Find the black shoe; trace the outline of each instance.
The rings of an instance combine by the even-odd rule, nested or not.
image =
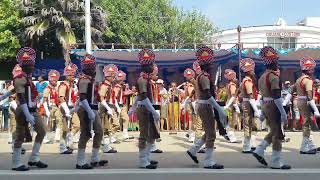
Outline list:
[[[163,139],[160,138],[156,139],[156,142],[161,142],[162,140]]]
[[[312,155],[317,153],[317,149],[313,149],[311,150],[310,150],[306,152],[300,151],[300,154],[305,154]]]
[[[151,153],[163,153],[163,151],[159,149],[155,149],[157,150],[151,151]]]
[[[251,147],[251,151],[255,151],[256,149],[256,147]]]
[[[150,164],[154,165],[158,165],[159,164],[158,161],[152,160],[151,159]]]
[[[81,166],[77,164],[76,167],[76,169],[81,169],[85,170],[89,169],[93,169],[93,167],[88,164],[85,164]]]
[[[73,152],[73,150],[71,149],[67,149],[67,150],[59,154],[72,154]]]
[[[108,160],[102,160],[98,162],[92,162],[90,163],[92,167],[99,167],[100,165],[100,167],[104,166],[108,164]]]
[[[249,151],[242,151],[243,154],[252,154],[254,152],[251,150]]]
[[[47,168],[48,166],[48,165],[40,161],[36,162],[28,162],[28,165],[31,167],[35,166],[35,167],[43,169],[43,168]]]
[[[229,137],[226,135],[223,136],[225,140],[230,141]]]
[[[117,150],[113,149],[110,150],[106,152],[103,153],[117,153]]]
[[[215,164],[215,165],[203,167],[206,169],[224,169],[224,166],[219,164]]]
[[[29,171],[30,170],[29,167],[28,167],[24,165],[21,165],[23,166],[19,166],[18,168],[12,168],[12,170],[17,171]]]
[[[191,152],[187,151],[187,153],[193,161],[197,164],[199,163],[198,158],[197,160],[197,156],[192,155]]]
[[[145,169],[157,169],[157,165],[153,164],[151,164],[147,166],[146,165]]]
[[[258,153],[252,152],[252,154],[258,161],[260,163],[265,166],[269,166],[268,165],[264,158],[257,154]]]
[[[318,146],[317,151],[320,151],[320,147],[319,148]]]
[[[276,169],[287,170],[291,169],[291,166],[289,165],[284,165],[279,168],[277,168],[271,167],[271,169]]]
[[[206,148],[203,148],[199,150],[199,151],[197,152],[202,154],[206,152],[205,149]]]

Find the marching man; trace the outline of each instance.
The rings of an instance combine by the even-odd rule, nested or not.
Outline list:
[[[213,150],[214,146],[215,136],[216,138],[214,113],[213,108],[217,110],[219,114],[220,121],[222,121],[222,124],[226,125],[226,115],[223,108],[216,102],[212,95],[214,93],[213,84],[210,79],[211,79],[209,72],[211,69],[212,62],[214,61],[214,55],[213,50],[207,47],[204,47],[199,49],[196,53],[197,60],[199,64],[202,71],[197,77],[196,81],[198,86],[196,94],[200,95],[199,96],[196,103],[196,109],[199,116],[203,123],[205,133],[200,140],[196,141],[192,147],[187,151],[188,154],[195,163],[199,163],[196,154],[199,151],[203,144],[206,144],[206,147],[204,163],[204,168],[211,169],[223,169],[225,166],[216,163]]]
[[[14,87],[17,97],[17,103],[18,105],[15,112],[16,118],[16,138],[14,142],[14,148],[12,157],[12,161],[13,165],[12,170],[19,171],[26,171],[30,168],[22,164],[21,157],[21,147],[25,139],[26,128],[29,124],[34,127],[35,132],[37,133],[33,147],[31,155],[29,159],[28,166],[35,166],[39,168],[46,168],[49,166],[41,161],[40,160],[40,150],[41,144],[45,136],[45,127],[42,121],[40,115],[36,111],[36,105],[35,101],[38,95],[35,86],[31,79],[32,70],[33,72],[36,56],[36,52],[31,48],[27,47],[19,50],[17,56],[17,60],[22,69],[22,70],[18,76],[17,74],[13,80]]]
[[[55,121],[57,122],[61,122],[62,120],[62,115],[58,107],[59,107],[59,100],[57,88],[57,83],[60,78],[60,74],[59,72],[55,70],[51,70],[48,74],[49,85],[44,89],[43,95],[42,104],[44,108],[45,112],[47,127],[47,128],[50,126],[49,121],[53,119],[57,120]]]
[[[126,73],[122,72],[124,71],[119,70],[117,75],[116,77],[120,90],[118,91],[117,98],[116,98],[118,102],[120,108],[119,121],[122,122],[123,128],[123,139],[125,140],[129,139],[133,139],[133,137],[130,137],[128,133],[129,120],[128,111],[129,106],[128,103],[128,96],[132,95],[132,91],[131,91],[128,89],[126,89],[125,83],[124,83],[126,79]]]
[[[262,111],[270,128],[269,134],[266,135],[264,139],[261,143],[256,149],[253,153],[253,156],[262,164],[266,166],[268,165],[264,158],[264,152],[267,147],[272,143],[272,152],[271,163],[270,167],[273,169],[291,169],[291,166],[282,163],[281,156],[282,146],[281,142],[284,138],[283,130],[283,126],[287,121],[287,115],[283,106],[283,100],[281,97],[281,91],[279,74],[278,65],[278,61],[279,57],[276,51],[271,47],[265,47],[261,49],[260,55],[266,67],[266,70],[259,79],[258,83],[259,87],[262,97]]]
[[[56,132],[56,133],[60,134],[60,154],[71,154],[73,153],[73,149],[66,145],[70,144],[70,138],[67,138],[67,136],[70,132],[71,125],[72,113],[69,108],[73,108],[75,105],[76,99],[76,95],[73,89],[74,75],[75,77],[78,67],[74,64],[68,64],[64,69],[64,74],[65,78],[64,82],[61,82],[58,88],[58,92],[60,107],[60,114],[62,114],[62,118],[57,119],[58,125]]]
[[[108,161],[106,160],[100,160],[99,152],[101,143],[103,136],[103,130],[101,124],[101,120],[97,112],[98,108],[97,94],[98,90],[94,78],[95,80],[96,61],[94,56],[90,55],[86,55],[84,59],[81,61],[82,73],[83,73],[79,78],[78,84],[80,97],[80,107],[77,113],[79,117],[80,121],[80,137],[78,147],[77,165],[76,166],[77,169],[91,169],[94,167],[107,165]],[[92,129],[94,133],[93,140],[91,161],[90,166],[86,161],[85,155],[86,145],[89,140],[92,136]]]
[[[140,136],[139,137],[139,164],[140,168],[153,169],[157,169],[158,162],[150,159],[151,151],[154,145],[156,139],[160,138],[160,134],[158,125],[160,120],[160,115],[155,109],[151,101],[153,99],[153,95],[152,88],[150,82],[150,74],[154,71],[155,53],[148,49],[144,49],[139,52],[138,60],[141,65],[142,71],[139,78],[137,82],[138,95],[132,108],[130,109],[129,114],[130,116],[134,112],[136,112],[139,123]]]
[[[224,108],[229,110],[230,115],[228,128],[227,129],[228,136],[231,143],[235,143],[238,142],[234,132],[235,131],[235,127],[238,121],[239,116],[240,112],[240,109],[238,105],[237,96],[237,90],[238,92],[237,85],[236,72],[230,69],[226,69],[224,75],[224,76],[229,82],[227,85],[227,96],[228,100],[225,107]]]
[[[194,142],[199,140],[200,138],[201,140],[202,132],[202,124],[201,120],[197,114],[196,110],[195,109],[195,101],[197,98],[195,92],[196,81],[195,77],[196,75],[194,71],[192,69],[188,68],[184,71],[184,76],[186,79],[187,80],[186,85],[186,89],[185,91],[186,95],[186,99],[183,101],[182,106],[185,111],[189,113],[189,117],[191,117],[192,129],[195,132],[191,132],[189,135],[189,142]]]
[[[244,122],[244,132],[243,149],[242,153],[252,153],[252,150],[254,150],[253,144],[255,140],[254,137],[253,133],[254,121],[254,117],[260,118],[261,112],[258,108],[257,105],[256,100],[258,96],[258,93],[255,82],[255,64],[253,60],[249,58],[245,58],[240,61],[240,67],[245,77],[243,79],[240,88],[241,95],[242,101],[241,106],[242,106]]]
[[[117,153],[117,150],[114,149],[110,146],[111,142],[111,138],[114,133],[115,133],[111,124],[111,122],[115,112],[112,108],[114,106],[114,102],[115,98],[112,97],[113,90],[112,86],[112,82],[113,82],[118,71],[118,67],[112,64],[108,64],[110,65],[105,66],[103,70],[103,71],[105,78],[104,82],[101,83],[99,87],[98,93],[100,98],[99,99],[100,103],[99,112],[102,122],[103,130],[103,135],[108,137],[104,137],[102,143],[103,144],[102,151],[105,153]]]
[[[314,83],[312,78],[316,64],[314,60],[311,58],[304,58],[300,60],[300,64],[302,72],[302,76],[297,80],[294,87],[295,87],[297,93],[298,99],[297,103],[299,111],[302,117],[303,121],[303,137],[300,150],[300,154],[316,154],[317,152],[317,148],[314,144],[311,137],[311,124],[313,120],[313,116],[314,114],[317,118],[318,117],[320,116],[319,111],[315,103],[314,98],[314,92],[313,85]]]

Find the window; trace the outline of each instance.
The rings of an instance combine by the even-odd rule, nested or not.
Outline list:
[[[292,48],[296,48],[296,37],[267,37],[268,45],[273,47],[277,49],[281,49],[281,48],[285,49]]]

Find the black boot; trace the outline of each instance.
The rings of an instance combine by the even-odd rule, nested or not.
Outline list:
[[[224,169],[224,166],[219,164],[215,164],[211,166],[207,166],[203,168],[207,169]]]
[[[92,167],[99,167],[100,165],[100,167],[104,166],[108,164],[108,160],[102,160],[98,162],[92,162],[90,163]]]
[[[157,150],[151,151],[151,153],[163,153],[163,151],[159,149],[155,149]]]
[[[265,166],[269,166],[268,165],[265,159],[256,153],[254,152],[252,152],[253,156],[258,160],[258,162]]]
[[[35,167],[43,169],[43,168],[47,168],[48,166],[48,165],[40,161],[36,162],[28,162],[28,164],[30,167],[34,167],[35,165]]]
[[[88,164],[85,164],[81,166],[77,164],[76,167],[76,169],[81,169],[85,170],[89,169],[93,169],[93,167]]]
[[[12,170],[17,171],[29,171],[29,167],[28,167],[24,165],[20,166],[16,168],[12,168]]]
[[[192,153],[188,151],[187,152],[187,153],[193,161],[197,164],[199,163],[198,158],[197,160],[197,156],[192,155]]]

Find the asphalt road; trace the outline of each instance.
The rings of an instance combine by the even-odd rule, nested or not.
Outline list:
[[[246,179],[246,180],[255,179],[263,180],[268,179],[288,179],[292,180],[299,179],[319,179],[320,171],[320,154],[312,155],[299,155],[299,148],[301,141],[301,132],[287,133],[287,135],[292,141],[283,144],[284,153],[283,158],[288,164],[292,165],[293,169],[288,171],[278,170],[273,170],[263,167],[249,154],[241,154],[241,144],[231,144],[226,142],[219,136],[214,146],[217,147],[215,155],[218,162],[225,166],[225,170],[207,170],[202,168],[202,164],[197,165],[193,163],[185,153],[186,149],[192,145],[185,140],[183,132],[176,135],[170,135],[167,133],[162,133],[162,141],[156,144],[165,152],[162,154],[155,154],[151,157],[160,162],[158,170],[151,170],[137,169],[138,165],[137,140],[122,143],[114,146],[118,149],[119,153],[115,154],[103,154],[101,158],[109,160],[109,164],[105,167],[87,171],[83,171],[75,170],[76,154],[70,155],[61,155],[57,153],[59,144],[43,145],[41,159],[49,164],[48,170],[40,170],[34,169],[28,172],[19,173],[10,171],[11,163],[10,145],[6,144],[6,135],[0,133],[0,180],[14,180],[23,179],[25,180],[43,178],[47,180],[68,179],[68,180],[97,179],[128,179],[132,180],[139,179],[139,180],[146,179],[174,179],[178,180],[201,179],[235,179],[239,180]],[[27,154],[23,156],[26,163],[31,149],[31,144],[24,145],[28,150]],[[314,140],[316,144],[320,145],[320,133],[314,133]],[[266,159],[270,162],[271,148],[267,148]],[[258,141],[260,141],[265,133],[259,133]],[[203,160],[203,155],[199,154],[200,161]],[[87,153],[91,152],[89,143]],[[88,154],[86,159],[90,159],[90,154]],[[242,133],[236,134],[240,138]],[[137,136],[134,132],[132,135]]]

